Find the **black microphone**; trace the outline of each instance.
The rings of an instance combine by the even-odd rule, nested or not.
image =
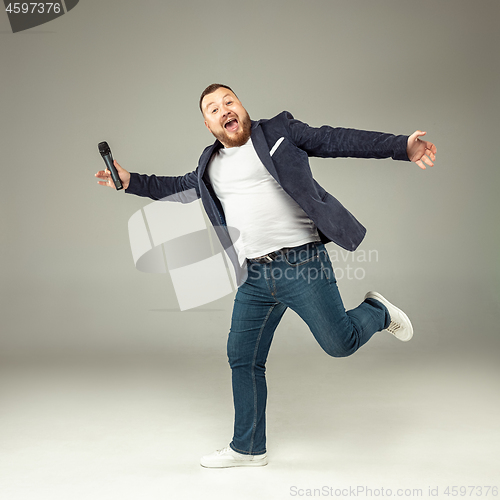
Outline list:
[[[122,190],[123,186],[116,169],[113,163],[113,159],[111,151],[107,142],[104,141],[98,144],[98,148],[101,155],[106,165],[108,170],[111,172],[111,176],[117,191],[118,190]]]

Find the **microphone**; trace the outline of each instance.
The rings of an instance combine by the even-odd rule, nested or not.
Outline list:
[[[99,142],[98,147],[99,151],[106,165],[107,169],[111,172],[111,176],[117,191],[118,190],[122,190],[123,186],[116,169],[113,163],[113,159],[111,151],[107,142]]]

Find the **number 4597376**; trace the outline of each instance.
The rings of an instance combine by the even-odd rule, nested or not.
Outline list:
[[[61,9],[61,3],[37,2],[35,3],[9,3],[6,8],[6,12],[11,13],[17,14],[21,13],[25,14],[30,13],[50,13],[51,11],[55,13],[60,13]]]

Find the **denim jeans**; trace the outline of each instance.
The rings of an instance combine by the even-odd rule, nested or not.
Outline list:
[[[367,299],[354,309],[346,311],[338,290],[335,276],[327,251],[321,242],[312,242],[290,249],[271,262],[263,264],[248,262],[248,276],[245,282],[239,287],[235,297],[230,331],[227,346],[228,359],[232,372],[232,385],[235,414],[234,431],[231,448],[240,453],[254,455],[266,453],[265,415],[267,392],[265,376],[265,365],[275,330],[288,306],[295,311],[306,323],[322,349],[332,357],[343,357],[351,355],[369,340],[375,332],[383,330],[390,324],[390,316],[385,306],[376,300]]]

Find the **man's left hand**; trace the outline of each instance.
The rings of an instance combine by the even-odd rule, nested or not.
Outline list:
[[[421,169],[426,169],[426,165],[432,167],[436,157],[437,150],[435,145],[430,142],[422,140],[419,137],[425,136],[426,132],[417,130],[408,138],[407,149],[407,153],[410,161],[415,162]]]

